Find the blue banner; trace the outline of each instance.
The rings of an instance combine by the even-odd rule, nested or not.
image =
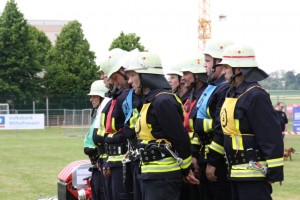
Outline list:
[[[293,107],[293,131],[296,132],[300,132],[300,107]]]

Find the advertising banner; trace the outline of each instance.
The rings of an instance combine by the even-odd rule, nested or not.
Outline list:
[[[1,115],[0,116],[0,130],[3,129],[12,129],[10,130],[17,129],[44,129],[44,114],[3,114]]]
[[[300,107],[293,107],[293,131],[296,132],[300,132]]]

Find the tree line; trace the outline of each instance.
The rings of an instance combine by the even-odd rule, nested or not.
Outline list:
[[[260,83],[265,89],[272,90],[300,90],[300,74],[293,71],[277,70],[279,71],[277,71],[270,73],[268,78],[260,82]]]
[[[65,108],[86,108],[86,102],[88,102],[87,94],[90,88],[91,83],[100,78],[99,67],[95,61],[96,57],[94,52],[90,50],[90,45],[83,33],[82,26],[77,20],[71,21],[64,25],[56,40],[55,44],[52,44],[44,32],[40,31],[36,28],[27,22],[14,0],[8,0],[4,9],[0,17],[0,95],[1,93],[0,103],[11,103],[14,108],[22,109],[26,103],[19,103],[30,101],[41,102],[41,107],[43,107],[45,97],[63,97],[63,100]],[[129,51],[138,48],[143,52],[146,48],[139,43],[140,38],[133,33],[125,34],[122,31],[118,38],[112,41],[111,45],[108,50],[118,47]],[[74,99],[82,96],[85,102],[81,106],[74,103]],[[50,101],[52,106],[58,108],[64,105],[57,102]]]

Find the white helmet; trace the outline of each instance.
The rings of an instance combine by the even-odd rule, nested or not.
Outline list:
[[[105,97],[105,93],[106,93],[108,89],[105,87],[104,82],[103,80],[97,80],[93,82],[91,86],[90,91],[87,95],[92,96],[92,95],[99,96],[104,98]]]
[[[115,64],[116,64],[117,60],[121,57],[120,56],[124,55],[127,51],[123,50],[119,48],[115,48],[111,50],[110,50],[104,60],[100,62],[100,71],[103,71],[108,77],[115,72],[119,70],[121,66],[117,67],[112,65]],[[117,68],[119,69],[116,69]]]
[[[127,71],[134,71],[138,73],[153,74],[157,74],[164,75],[164,74],[161,63],[160,57],[156,54],[149,52],[140,52],[136,50],[134,50],[130,52],[128,56],[129,62],[128,67],[124,70]]]
[[[194,74],[205,73],[206,73],[204,66],[205,61],[204,56],[205,55],[201,54],[202,55],[197,58],[190,59],[186,61],[182,64],[181,65],[182,67],[180,71],[183,72],[190,72]]]
[[[182,74],[181,69],[182,65],[181,64],[177,64],[177,65],[172,66],[165,70],[167,76],[168,75],[174,75],[183,76],[183,72]]]
[[[217,58],[222,59],[222,55],[225,48],[233,44],[233,42],[229,40],[209,40],[206,45],[204,52],[204,54],[207,54],[213,57],[213,58]]]
[[[222,61],[221,61],[220,65],[228,65],[232,67],[239,67],[243,68],[247,67],[258,67],[258,65],[255,58],[255,53],[252,47],[248,45],[247,45],[235,44],[237,45],[232,45],[228,47],[224,50],[223,57]]]

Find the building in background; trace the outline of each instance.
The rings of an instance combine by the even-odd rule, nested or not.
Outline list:
[[[60,20],[28,20],[28,23],[37,28],[38,30],[43,31],[52,43],[53,45],[55,42],[57,37],[62,29],[64,25],[68,23],[68,21]]]

